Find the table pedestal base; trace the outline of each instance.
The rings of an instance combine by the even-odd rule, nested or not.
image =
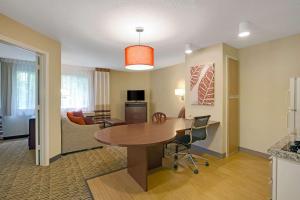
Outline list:
[[[127,160],[128,172],[135,181],[142,187],[144,191],[148,191],[148,180],[147,182],[148,171],[152,169],[157,168],[162,166],[163,148],[163,144],[155,144],[157,145],[149,146],[132,146],[127,148]]]

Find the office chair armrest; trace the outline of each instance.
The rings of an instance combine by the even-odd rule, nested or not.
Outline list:
[[[192,129],[201,129],[206,128],[210,125],[204,125],[206,126],[196,127],[192,126]]]

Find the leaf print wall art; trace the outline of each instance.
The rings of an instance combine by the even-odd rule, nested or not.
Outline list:
[[[214,105],[214,92],[215,72],[215,68],[214,64],[207,64],[203,65],[196,65],[190,68],[190,88],[191,100],[191,104],[196,105]]]

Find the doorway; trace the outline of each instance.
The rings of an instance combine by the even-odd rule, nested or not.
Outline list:
[[[22,144],[28,143],[28,147],[23,150],[28,151],[33,154],[35,159],[32,160],[32,164],[40,165],[42,156],[41,151],[41,133],[43,133],[41,129],[41,82],[40,71],[42,63],[42,55],[6,42],[0,40],[0,53],[1,91],[0,89],[1,97],[0,105],[1,127],[1,133],[3,141],[7,143],[12,140],[22,140],[22,143],[13,142],[10,144]]]
[[[227,156],[229,156],[239,151],[240,125],[239,119],[240,117],[239,113],[240,101],[239,72],[239,64],[238,60],[230,57],[227,57],[227,90],[226,99],[227,103],[226,107],[227,113],[227,131],[226,129],[227,135]]]

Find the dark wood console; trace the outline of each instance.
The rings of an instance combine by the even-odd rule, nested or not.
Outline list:
[[[125,105],[125,120],[127,124],[143,123],[147,122],[147,102],[126,102]]]
[[[35,149],[35,145],[36,147],[35,142],[35,118],[33,117],[34,118],[30,118],[29,121],[29,134],[28,143],[29,149]]]

